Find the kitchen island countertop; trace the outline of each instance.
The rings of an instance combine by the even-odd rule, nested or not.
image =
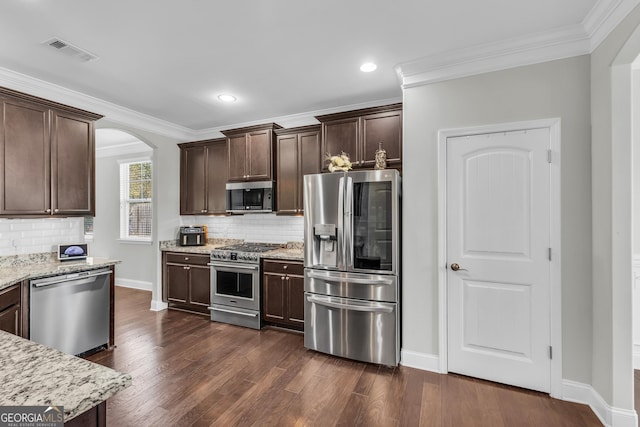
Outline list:
[[[64,418],[66,422],[101,403],[120,391],[131,385],[131,376],[77,357],[69,355],[34,342],[0,331],[0,377],[4,379],[0,384],[0,406],[35,406],[60,405],[64,406]]]
[[[14,284],[27,279],[35,279],[50,276],[85,271],[115,265],[121,261],[104,258],[90,257],[85,260],[73,261],[66,261],[62,262],[52,258],[48,260],[31,263],[19,263],[15,265],[0,267],[0,291]]]

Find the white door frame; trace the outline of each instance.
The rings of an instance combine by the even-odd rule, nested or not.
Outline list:
[[[447,194],[446,166],[447,162],[447,139],[453,137],[541,128],[548,128],[550,132],[551,163],[550,168],[550,240],[551,248],[550,283],[550,337],[553,354],[551,361],[550,396],[557,398],[562,398],[562,328],[561,317],[562,313],[561,298],[561,230],[560,189],[561,153],[560,146],[561,118],[546,119],[440,130],[438,134],[438,274],[439,316],[439,372],[448,373],[447,350],[448,343],[447,282],[446,256],[447,252],[446,236]]]

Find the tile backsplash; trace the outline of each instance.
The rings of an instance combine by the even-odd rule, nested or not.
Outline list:
[[[84,242],[84,220],[81,216],[77,218],[53,218],[31,219],[0,219],[0,256],[4,256],[36,253],[53,252],[57,251],[57,245]]]
[[[226,238],[257,242],[272,243],[303,242],[304,221],[302,216],[278,216],[274,214],[248,214],[246,215],[220,216],[206,216],[182,217],[182,223],[186,225],[208,225],[208,238]]]
[[[58,244],[66,244],[84,242],[84,219],[79,216],[69,218],[11,219],[0,219],[0,256],[6,256],[39,253],[56,252]],[[251,215],[236,215],[227,217],[207,216],[182,217],[182,224],[203,224],[208,226],[209,238],[220,238],[239,239],[248,241],[272,243],[303,242],[304,217],[292,216],[277,216],[273,214],[253,214]]]

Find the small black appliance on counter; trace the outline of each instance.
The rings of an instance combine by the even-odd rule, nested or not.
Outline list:
[[[207,241],[207,225],[192,225],[190,226],[180,226],[179,231],[178,241],[180,246],[197,246],[206,245]]]

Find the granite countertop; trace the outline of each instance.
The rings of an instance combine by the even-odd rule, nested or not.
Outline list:
[[[162,242],[160,246],[160,251],[200,254],[209,254],[214,250],[227,245],[240,242],[239,241],[229,242],[228,241],[223,243],[217,242],[201,246],[180,246],[173,242]],[[281,259],[304,261],[304,253],[301,243],[290,243],[288,244],[283,244],[283,247],[278,249],[257,254],[262,258]]]
[[[261,258],[282,259],[292,260],[299,261],[304,261],[304,250],[301,248],[281,248],[273,251],[265,252],[260,254]]]
[[[225,244],[209,244],[201,246],[180,246],[176,244],[170,244],[160,247],[161,251],[198,254],[205,254],[209,255],[214,249],[221,247],[226,246]]]
[[[50,258],[31,263],[23,262],[16,262],[14,266],[8,263],[4,263],[0,270],[0,291],[14,284],[26,279],[34,279],[49,276],[90,270],[114,265],[121,261],[104,258],[90,257],[85,260],[61,262],[54,258]]]
[[[103,402],[115,394],[131,385],[131,376],[97,364],[61,352],[31,341],[0,331],[0,379],[0,406],[30,406],[63,405],[65,422]]]

